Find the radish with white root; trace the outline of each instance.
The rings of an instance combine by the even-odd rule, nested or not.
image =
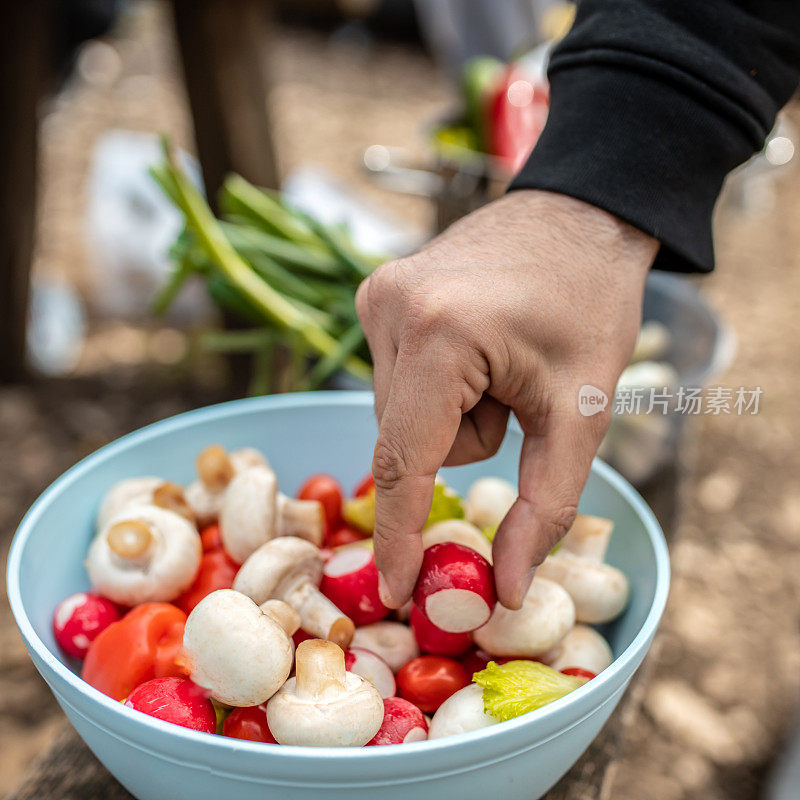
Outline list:
[[[186,623],[183,641],[183,656],[193,681],[210,692],[211,697],[227,706],[250,707],[266,702],[285,682],[291,671],[294,650],[291,637],[299,624],[299,617],[291,607],[280,601],[271,600],[260,607],[242,593],[223,588],[208,595],[192,610]]]
[[[407,625],[393,621],[383,620],[367,626],[357,628],[352,640],[352,645],[372,651],[381,657],[395,673],[410,660],[421,654],[413,633]]]
[[[469,633],[451,633],[442,630],[429,621],[416,606],[412,606],[409,623],[421,651],[428,654],[458,658],[466,654],[472,646],[472,639]]]
[[[603,562],[613,530],[614,524],[611,520],[593,516],[579,514],[561,541],[561,547],[566,551],[599,563]]]
[[[466,519],[482,530],[495,530],[517,499],[517,492],[512,483],[497,477],[484,477],[475,481],[470,488],[465,503]]]
[[[422,533],[422,544],[425,549],[442,542],[454,542],[473,549],[491,563],[492,559],[490,542],[484,534],[474,525],[462,519],[451,519],[435,523],[424,529]]]
[[[308,541],[294,537],[278,537],[261,546],[243,564],[234,580],[233,589],[243,593],[260,605],[270,599],[283,600],[295,609],[300,616],[302,629],[314,636],[332,641],[345,649],[351,642],[355,628],[354,622],[318,590],[318,586],[322,577],[323,561],[320,550]]]
[[[577,623],[555,647],[541,656],[541,661],[556,670],[560,671],[570,668],[577,668],[586,670],[597,675],[605,669],[612,663],[613,657],[610,646],[603,636],[591,627]]]
[[[473,638],[478,647],[495,656],[513,656],[527,658],[535,658],[556,646],[575,624],[575,607],[569,594],[559,585],[536,575],[524,599],[520,609],[512,611],[498,604],[487,624],[473,632]]]
[[[119,604],[131,606],[146,602],[171,601],[191,585],[197,573],[202,555],[201,540],[196,528],[183,517],[171,511],[151,505],[128,507],[121,515],[111,519],[90,544],[85,564],[92,584],[98,593]]]
[[[315,639],[302,642],[296,652],[296,675],[288,680],[267,704],[267,717],[270,730],[279,744],[318,747],[360,747],[370,741],[380,729],[384,715],[383,699],[373,684],[352,672],[346,671],[344,653],[338,646],[328,641]]]
[[[621,571],[610,565],[593,561],[562,549],[546,558],[537,570],[537,576],[556,582],[566,590],[574,602],[577,621],[592,624],[609,622],[621,614],[628,600],[629,590],[628,580]]]
[[[473,683],[456,692],[441,705],[434,714],[429,727],[428,739],[442,738],[468,732],[496,724],[498,720],[484,712],[483,688]]]
[[[345,665],[346,669],[368,680],[376,687],[383,698],[393,697],[396,692],[396,682],[392,670],[385,660],[372,651],[359,647],[351,647],[345,651]]]
[[[267,461],[257,449],[247,447],[228,452],[220,445],[210,445],[200,452],[195,462],[197,471],[199,477],[186,487],[186,499],[196,515],[199,526],[203,527],[217,521],[221,507],[224,493],[228,485],[236,474],[252,466],[267,466]]]
[[[243,470],[234,476],[225,490],[219,515],[220,533],[226,550],[235,561],[242,563],[264,543],[281,536],[293,536],[308,540],[317,546],[322,545],[325,529],[325,518],[322,504],[314,500],[294,500],[278,492],[276,475],[269,467],[261,465]]]
[[[365,547],[347,547],[334,553],[325,563],[319,590],[359,626],[367,625],[385,618],[390,610],[380,600],[378,590],[378,573],[373,552]]]
[[[106,527],[111,520],[118,517],[129,508],[144,505],[152,505],[172,511],[184,517],[191,522],[195,522],[195,516],[187,501],[182,487],[172,482],[154,476],[144,476],[122,480],[112,486],[106,493],[98,511],[96,528],[99,531]]]
[[[380,729],[367,746],[374,746],[398,744],[404,744],[426,740],[428,736],[428,723],[424,715],[417,706],[402,698],[396,697],[384,698],[384,717]]]
[[[425,549],[418,579],[413,594],[414,603],[431,623],[442,630],[451,633],[463,633],[477,629],[489,619],[496,604],[496,597],[492,569],[488,561],[474,550],[453,542],[443,542]]]

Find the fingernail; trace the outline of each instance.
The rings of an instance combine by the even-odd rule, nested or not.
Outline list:
[[[393,607],[393,596],[384,575],[379,570],[378,575],[378,592],[381,602],[388,607]]]
[[[526,596],[529,590],[534,577],[535,576],[536,568],[535,567],[530,569],[523,578],[518,588],[517,601],[517,608],[521,607]]]

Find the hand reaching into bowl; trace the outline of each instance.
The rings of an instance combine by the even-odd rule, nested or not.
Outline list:
[[[510,410],[516,414],[525,435],[519,468],[519,496],[497,531],[492,550],[498,598],[507,608],[519,608],[537,567],[570,526],[595,453],[609,423],[611,406],[592,416],[582,416],[578,407],[578,389],[587,383],[602,390],[610,398],[633,349],[640,320],[645,277],[658,249],[656,240],[603,211],[572,198],[543,191],[516,191],[460,220],[416,254],[382,265],[359,289],[356,301],[375,365],[375,403],[380,428],[372,465],[376,488],[375,555],[381,574],[381,596],[386,606],[399,607],[410,597],[423,557],[421,530],[427,518],[438,468],[486,459],[498,450],[504,436]]]

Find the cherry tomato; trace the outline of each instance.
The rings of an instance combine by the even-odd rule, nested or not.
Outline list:
[[[444,701],[457,691],[470,683],[471,678],[456,660],[439,656],[425,655],[410,660],[398,672],[396,676],[399,695],[415,705],[425,713],[434,713]]]
[[[53,629],[56,640],[60,647],[67,655],[80,659],[85,657],[91,643],[101,632],[120,618],[120,613],[116,605],[106,598],[96,594],[80,592],[66,598],[56,607],[53,618]]]
[[[336,479],[331,476],[323,474],[318,474],[307,479],[298,491],[297,498],[303,500],[314,500],[320,502],[323,506],[326,522],[326,527],[329,532],[339,526],[342,520],[341,516],[343,499],[343,494],[341,486]]]
[[[425,653],[456,658],[464,655],[472,646],[472,640],[469,633],[451,633],[442,630],[429,621],[422,613],[416,605],[411,608],[409,623],[421,651]]]
[[[226,736],[239,739],[278,744],[269,728],[266,715],[266,703],[258,706],[235,708],[223,723],[222,733]]]
[[[187,677],[186,669],[177,661],[181,652],[186,615],[182,610],[168,603],[144,603],[131,610],[121,619],[108,626],[90,645],[83,667],[82,676],[85,681],[100,691],[116,700],[123,701],[139,685],[154,678],[167,677]]]
[[[345,524],[329,534],[325,538],[324,547],[333,548],[359,541],[367,537],[366,535]]]
[[[590,680],[596,677],[596,673],[590,671],[579,667],[569,667],[561,670],[561,673],[565,675],[583,678]]]
[[[124,704],[129,707],[165,721],[195,730],[211,733],[216,732],[216,713],[212,704],[205,691],[188,679],[176,677],[163,677],[150,680],[140,685],[131,692]]]
[[[375,485],[373,476],[369,474],[357,485],[354,491],[354,497],[360,497],[365,496],[374,491]]]
[[[212,523],[201,530],[200,533],[202,549],[204,553],[210,552],[223,549],[224,548],[219,525],[216,523]]]
[[[231,588],[239,568],[238,564],[231,559],[224,550],[220,549],[204,553],[193,584],[173,602],[188,615],[201,600],[213,591]]]

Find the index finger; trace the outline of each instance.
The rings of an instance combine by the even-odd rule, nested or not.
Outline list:
[[[413,590],[422,560],[423,550],[420,534],[430,511],[436,474],[447,456],[457,433],[462,413],[458,382],[447,378],[440,364],[433,364],[428,357],[401,351],[398,355],[380,425],[372,466],[375,483],[375,519],[374,542],[375,556],[380,576],[381,600],[389,607],[397,608],[409,598]]]

